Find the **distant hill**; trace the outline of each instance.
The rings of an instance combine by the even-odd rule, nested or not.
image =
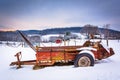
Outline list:
[[[21,31],[24,33],[28,35],[29,34],[38,34],[42,35],[53,34],[64,34],[66,32],[73,32],[80,33],[80,31],[81,31],[83,27],[69,27],[65,28],[56,28],[41,30],[27,30]],[[0,41],[20,41],[21,39],[22,38],[18,36],[21,36],[16,32],[18,31],[0,31]],[[115,39],[120,39],[120,31],[117,31],[109,29],[109,33],[110,37],[114,38]],[[99,32],[103,34],[105,34],[105,29],[103,28],[99,28]]]
[[[21,31],[24,32],[26,34],[39,34],[43,35],[50,34],[59,34],[67,32],[75,32],[79,33],[82,28],[83,27],[71,27],[67,28],[54,28],[42,30],[31,30]]]

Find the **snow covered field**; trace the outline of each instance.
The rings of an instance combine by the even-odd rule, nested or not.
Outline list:
[[[60,66],[46,67],[42,69],[36,70],[32,70],[32,67],[34,66],[23,66],[23,68],[17,70],[15,66],[9,66],[9,65],[11,62],[16,60],[17,59],[13,56],[18,52],[21,51],[22,53],[22,60],[36,59],[35,58],[35,52],[30,48],[24,48],[20,47],[16,48],[5,46],[0,46],[0,79],[3,80],[120,80],[120,70],[119,72],[120,66],[120,42],[117,41],[119,40],[110,40],[109,42],[109,46],[113,48],[116,54],[106,59],[100,61],[96,61],[94,67],[82,67],[76,68],[72,65],[68,66]],[[105,43],[105,41],[102,42]]]

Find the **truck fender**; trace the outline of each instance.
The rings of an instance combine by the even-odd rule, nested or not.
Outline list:
[[[84,54],[85,53],[90,54],[93,58],[95,61],[95,57],[93,53],[94,52],[92,52],[88,50],[82,50],[84,51],[80,51],[79,54]]]
[[[97,51],[97,49],[90,47],[81,47],[83,48],[79,48],[75,49],[80,51],[81,50],[90,50]]]

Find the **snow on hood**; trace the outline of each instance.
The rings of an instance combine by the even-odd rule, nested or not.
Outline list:
[[[77,48],[77,50],[92,50],[97,51],[97,49],[90,47],[83,47],[81,48]]]

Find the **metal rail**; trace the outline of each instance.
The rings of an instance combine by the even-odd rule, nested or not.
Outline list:
[[[27,44],[36,52],[36,49],[32,44],[27,38],[25,35],[25,33],[24,35],[21,31],[17,30],[18,32]]]

